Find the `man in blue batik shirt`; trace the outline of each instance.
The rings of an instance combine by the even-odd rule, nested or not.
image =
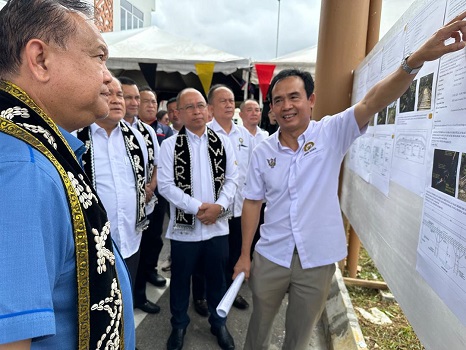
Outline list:
[[[88,125],[108,115],[108,85],[112,78],[106,67],[108,49],[92,19],[93,11],[87,2],[76,0],[36,0],[32,1],[9,1],[0,12],[0,52],[9,53],[0,56],[0,264],[0,348],[5,349],[135,349],[134,323],[129,278],[121,257],[112,242],[109,223],[105,210],[80,166],[80,157],[86,147],[69,132]]]

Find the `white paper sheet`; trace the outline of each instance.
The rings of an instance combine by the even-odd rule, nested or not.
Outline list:
[[[245,275],[243,271],[239,274],[238,274],[220,302],[216,309],[218,315],[223,318],[227,316],[235,299],[240,288],[244,280]]]

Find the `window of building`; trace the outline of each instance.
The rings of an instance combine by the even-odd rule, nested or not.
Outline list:
[[[120,4],[121,6],[121,16],[120,20],[121,26],[121,30],[131,29],[142,28],[144,23],[144,13],[135,6],[130,3],[129,1],[125,0],[121,0]]]

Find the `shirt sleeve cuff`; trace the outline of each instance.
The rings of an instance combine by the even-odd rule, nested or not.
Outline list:
[[[202,202],[194,198],[192,198],[189,203],[186,212],[187,214],[191,214],[195,215],[198,213],[199,209],[199,208],[202,204]]]
[[[0,319],[0,327],[3,331],[0,334],[0,344],[18,341],[28,339],[41,339],[55,335],[56,331],[54,314],[52,310],[44,309],[42,310],[33,310],[21,313]]]

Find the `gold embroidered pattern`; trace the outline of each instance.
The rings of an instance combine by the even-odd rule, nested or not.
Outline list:
[[[75,235],[76,249],[76,261],[78,281],[78,322],[79,326],[78,333],[78,338],[84,341],[79,345],[79,349],[87,349],[89,345],[87,341],[90,337],[90,303],[89,296],[88,249],[86,231],[84,218],[79,199],[71,182],[67,173],[55,157],[51,153],[37,138],[25,131],[9,120],[5,119],[0,120],[0,130],[17,138],[29,144],[44,154],[55,167],[63,181],[69,201]]]
[[[75,155],[61,133],[57,126],[45,113],[29,96],[26,92],[19,87],[12,83],[0,80],[0,89],[8,93],[16,98],[25,104],[35,112],[48,124],[50,128],[52,128],[61,139],[75,159],[77,159]]]
[[[123,306],[121,300],[121,291],[118,298],[114,298],[117,312],[115,319],[110,318],[106,324],[93,322],[91,330],[91,320],[95,320],[95,313],[91,313],[91,296],[96,294],[94,291],[91,295],[90,281],[95,279],[97,274],[89,269],[97,260],[89,260],[89,249],[93,250],[92,243],[92,234],[88,238],[86,225],[88,221],[87,209],[91,205],[99,211],[104,211],[96,202],[89,204],[87,208],[81,203],[88,199],[97,200],[96,196],[88,195],[90,189],[82,175],[77,171],[79,179],[78,186],[69,178],[66,167],[79,168],[76,156],[56,124],[34,102],[23,90],[10,82],[0,81],[0,90],[14,97],[21,102],[25,104],[28,108],[15,107],[7,108],[0,115],[0,131],[10,135],[28,144],[44,155],[56,169],[62,181],[69,206],[74,237],[76,258],[77,296],[78,350],[85,350],[96,347],[99,339],[104,339],[95,330],[102,328],[102,333],[110,333],[111,342],[107,341],[108,349],[124,349]],[[109,298],[104,296],[111,290],[119,291],[118,280],[116,268],[112,267],[109,271],[110,275],[103,291],[100,295],[99,299],[103,296],[107,304],[113,301]],[[31,124],[38,123],[38,125],[22,124],[20,118],[31,118]],[[57,145],[64,148],[55,156],[54,150],[57,150]],[[66,158],[66,163],[61,163],[62,155]],[[80,189],[80,197],[76,188]],[[116,330],[112,330],[116,323]],[[114,319],[120,320],[117,324]]]

